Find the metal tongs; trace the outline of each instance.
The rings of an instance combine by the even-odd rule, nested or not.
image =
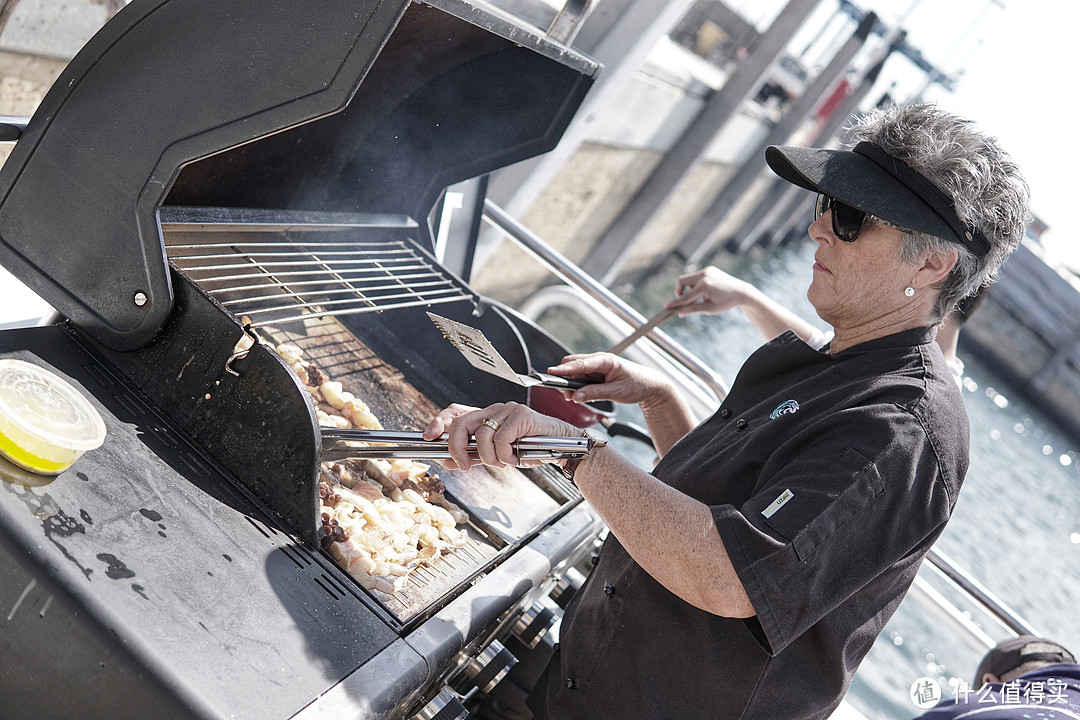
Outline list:
[[[435,440],[424,440],[420,432],[321,428],[323,449],[322,462],[330,462],[351,458],[433,460],[449,459],[448,435],[444,434]],[[554,460],[587,456],[595,443],[589,438],[582,436],[537,436],[521,438],[513,444],[515,455],[522,460]],[[470,440],[468,448],[470,458],[479,459],[474,440]]]

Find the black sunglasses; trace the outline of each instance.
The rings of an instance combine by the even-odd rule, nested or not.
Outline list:
[[[859,235],[867,217],[868,213],[841,202],[823,193],[819,193],[815,207],[814,220],[817,221],[828,210],[832,211],[831,220],[833,232],[838,239],[847,242],[853,242]]]

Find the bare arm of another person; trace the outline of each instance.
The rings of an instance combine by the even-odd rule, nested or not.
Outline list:
[[[723,617],[749,617],[756,614],[723,544],[709,507],[657,480],[611,448],[597,448],[578,466],[574,477],[582,493],[634,560],[664,587],[688,603],[703,610]],[[513,451],[513,442],[522,437],[541,435],[577,435],[579,430],[563,421],[542,415],[517,403],[492,405],[481,410],[459,405],[451,406],[434,418],[424,433],[429,439],[448,431],[452,460],[447,461],[447,466],[465,469],[473,464],[465,450],[470,435],[474,436],[481,463],[494,466],[515,465],[519,462]],[[497,431],[484,422],[485,418],[494,421]]]
[[[699,271],[680,276],[676,289],[676,297],[668,302],[664,307],[677,310],[680,317],[697,313],[718,314],[735,307],[741,307],[748,318],[767,341],[790,329],[806,342],[815,331],[814,326],[787,308],[770,298],[754,286],[715,267],[708,267]]]

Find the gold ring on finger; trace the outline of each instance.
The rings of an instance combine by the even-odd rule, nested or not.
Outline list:
[[[485,418],[482,422],[482,424],[490,428],[494,431],[498,431],[501,426],[499,422],[491,418]]]

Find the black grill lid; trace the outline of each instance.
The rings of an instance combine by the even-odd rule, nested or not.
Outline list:
[[[171,311],[173,296],[156,212],[177,183],[170,204],[402,213],[423,218],[445,186],[550,149],[557,142],[599,69],[597,64],[500,15],[457,0],[307,0],[134,0],[85,45],[46,96],[0,173],[0,261],[52,305],[102,343],[119,351],[147,344]]]

